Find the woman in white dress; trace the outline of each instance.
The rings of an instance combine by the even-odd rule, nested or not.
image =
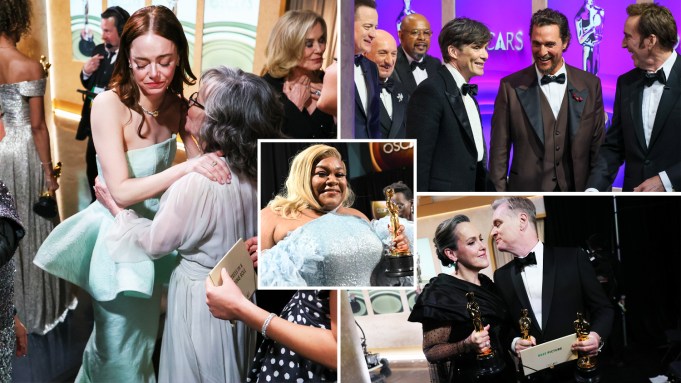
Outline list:
[[[218,184],[198,174],[188,174],[177,181],[163,194],[158,212],[153,220],[140,217],[133,211],[120,209],[109,196],[107,190],[99,183],[95,188],[98,198],[116,218],[109,235],[110,253],[117,263],[144,261],[146,256],[135,249],[140,248],[154,260],[177,249],[182,259],[171,276],[168,300],[168,314],[163,336],[159,376],[159,382],[174,381],[237,382],[244,381],[247,366],[254,353],[255,332],[240,322],[233,327],[227,322],[213,318],[205,303],[206,290],[203,282],[208,273],[239,238],[250,238],[257,233],[257,216],[256,182],[257,176],[257,138],[279,138],[284,109],[277,96],[261,78],[237,69],[219,67],[208,70],[202,77],[200,92],[190,97],[189,116],[193,132],[205,152],[225,153],[223,159],[231,170],[232,179],[230,184]]]

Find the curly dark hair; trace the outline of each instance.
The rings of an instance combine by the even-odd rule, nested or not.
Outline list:
[[[32,9],[31,2],[27,0],[2,0],[0,3],[0,34],[5,34],[13,38],[17,41],[30,30],[30,22]]]
[[[188,43],[181,24],[173,12],[165,6],[158,5],[141,8],[132,15],[125,24],[120,40],[120,46],[109,87],[115,90],[121,102],[127,107],[143,115],[143,110],[139,104],[140,96],[140,91],[128,67],[130,60],[130,51],[132,43],[135,39],[150,32],[167,39],[175,44],[179,60],[179,64],[174,73],[168,91],[179,96],[184,100],[183,91],[184,84],[195,85],[196,77],[191,70],[188,56],[189,52]],[[141,131],[146,119],[142,119],[138,127],[138,135],[143,138]]]
[[[433,240],[438,258],[441,262],[443,266],[448,266],[454,264],[452,260],[446,256],[444,250],[448,248],[455,251],[458,250],[457,245],[457,238],[456,229],[459,223],[470,222],[470,219],[465,215],[457,215],[440,223],[437,228],[435,233],[435,237]]]
[[[221,66],[207,70],[201,77],[201,88],[204,95],[205,118],[199,133],[199,141],[206,152],[222,151],[232,169],[255,180],[257,176],[257,140],[268,138],[283,138],[281,131],[284,118],[284,109],[279,96],[265,80],[253,74],[237,69]]]

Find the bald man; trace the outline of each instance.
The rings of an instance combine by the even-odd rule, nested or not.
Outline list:
[[[395,77],[401,81],[410,95],[423,80],[436,74],[437,70],[441,66],[441,62],[436,58],[427,54],[430,44],[432,33],[428,20],[422,14],[410,14],[403,19],[400,28],[399,35],[400,45],[398,51],[395,72]]]
[[[377,30],[376,35],[371,44],[371,50],[366,53],[366,57],[375,63],[378,68],[379,83],[381,87],[381,91],[380,95],[381,101],[380,119],[381,133],[382,138],[406,138],[405,116],[406,108],[409,96],[401,82],[392,76],[394,71],[398,48],[395,40],[391,34],[383,30]]]

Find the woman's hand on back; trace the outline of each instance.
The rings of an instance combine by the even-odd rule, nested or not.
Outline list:
[[[196,172],[204,176],[213,181],[219,182],[220,184],[231,183],[231,171],[227,165],[217,153],[206,153],[199,156],[188,160],[183,164],[185,167],[185,174],[192,172]]]

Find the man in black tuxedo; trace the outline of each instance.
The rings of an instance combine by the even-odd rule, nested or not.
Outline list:
[[[666,7],[650,3],[640,3],[628,5],[622,46],[631,53],[636,68],[624,74],[618,78],[611,126],[600,149],[597,162],[587,182],[587,191],[597,190],[602,191],[609,190],[621,165],[625,163],[623,191],[656,192],[681,190],[681,110],[681,57],[673,50],[678,41],[676,21]]]
[[[525,340],[517,336],[509,346],[512,351],[516,353],[529,347],[575,333],[574,322],[577,312],[581,312],[591,324],[591,330],[587,340],[573,342],[572,351],[581,351],[593,356],[597,354],[602,344],[601,340],[607,337],[611,330],[614,314],[613,308],[600,285],[586,254],[580,248],[561,248],[544,245],[538,238],[536,223],[536,207],[527,197],[510,197],[493,201],[493,227],[491,233],[498,250],[512,253],[515,259],[497,270],[494,275],[495,282],[508,306],[514,323],[518,323],[522,309],[527,309],[532,322],[530,329],[531,340]],[[570,379],[574,370],[574,363],[568,363],[532,375],[535,381],[555,382],[564,379]]]
[[[430,41],[432,34],[428,20],[422,14],[410,14],[403,19],[398,33],[400,44],[397,50],[397,61],[395,65],[395,75],[398,80],[402,82],[406,89],[410,95],[422,81],[429,77],[434,76],[441,65],[440,60],[427,54],[430,45]]]
[[[380,116],[381,138],[406,138],[405,116],[406,108],[409,97],[401,82],[392,76],[394,68],[397,51],[396,41],[391,34],[383,30],[377,30],[376,35],[371,45],[371,49],[365,56],[378,66],[378,74],[381,91],[380,95],[381,101]]]
[[[95,94],[99,94],[108,88],[119,47],[121,33],[124,25],[129,17],[129,13],[119,6],[114,6],[107,9],[101,14],[102,44],[97,45],[94,49],[91,58],[85,63],[80,75],[80,81],[85,89]],[[91,134],[90,116],[92,97],[84,95],[84,102],[81,114],[81,120],[77,129],[76,140],[83,140],[88,139],[86,154],[86,171],[93,202],[96,198],[94,192],[94,181],[97,175],[96,153]]]
[[[376,9],[376,4],[374,0],[355,0],[354,5],[355,12],[354,31],[354,47],[355,61],[354,70],[355,92],[355,115],[354,138],[381,138],[380,127],[380,94],[381,90],[378,81],[378,72],[376,64],[367,59],[363,54],[371,50],[371,44],[376,35],[376,28],[378,21],[378,15]]]
[[[485,25],[477,21],[465,18],[456,18],[447,23],[442,29],[439,39],[441,51],[446,64],[441,66],[434,75],[422,82],[411,96],[407,109],[406,125],[408,138],[416,138],[418,147],[417,162],[417,191],[483,191],[487,189],[486,150],[478,104],[474,97],[477,93],[477,85],[468,84],[472,77],[483,75],[484,65],[488,57],[487,46],[491,38],[491,33]]]

